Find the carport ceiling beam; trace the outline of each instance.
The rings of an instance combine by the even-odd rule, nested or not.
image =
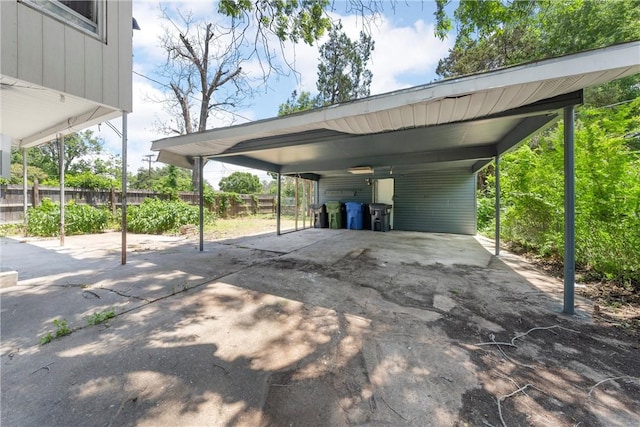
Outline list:
[[[520,124],[514,128],[497,143],[497,154],[500,155],[509,150],[524,140],[554,123],[558,118],[558,114],[549,114],[547,115],[537,116],[524,118]]]
[[[558,110],[571,105],[578,105],[583,103],[583,90],[579,90],[570,93],[559,95],[549,98],[543,99],[534,103],[526,105],[489,116],[487,118],[521,115],[530,115],[547,111],[549,112]]]
[[[208,157],[210,159],[222,162],[236,165],[260,170],[270,172],[280,172],[281,167],[279,165],[245,156],[240,156],[226,157],[224,156],[220,157],[216,155]]]
[[[315,130],[282,135],[273,136],[243,141],[226,150],[217,156],[228,156],[252,152],[283,148],[294,146],[317,143],[319,141],[325,142],[330,142],[344,139],[346,137],[352,137],[352,135],[336,131],[324,130]]]
[[[285,176],[293,177],[297,177],[303,179],[314,181],[319,181],[321,177],[320,175],[312,173],[298,173],[294,174],[290,174]]]
[[[461,148],[450,150],[445,150],[425,152],[394,154],[382,154],[374,156],[368,156],[353,158],[340,158],[316,162],[308,162],[297,164],[287,165],[283,165],[281,171],[285,174],[292,174],[303,171],[346,170],[351,167],[363,164],[370,165],[375,169],[376,167],[410,165],[414,165],[473,159],[478,158],[490,158],[496,155],[495,145],[486,145],[485,146]]]

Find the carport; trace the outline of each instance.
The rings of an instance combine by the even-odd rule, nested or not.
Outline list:
[[[401,230],[475,234],[475,184],[477,172],[495,160],[496,174],[496,228],[495,251],[498,256],[500,220],[499,161],[501,155],[517,146],[529,137],[553,124],[563,116],[565,121],[565,276],[564,311],[573,315],[574,257],[574,198],[573,136],[574,106],[582,103],[583,89],[640,72],[640,42],[633,42],[503,69],[414,87],[296,114],[154,141],[151,149],[159,152],[159,160],[179,166],[202,170],[205,159],[211,159],[272,172],[315,180],[318,201],[342,196],[372,201],[371,180],[394,177],[398,199],[394,210]],[[433,212],[428,229],[420,219],[426,212]]]

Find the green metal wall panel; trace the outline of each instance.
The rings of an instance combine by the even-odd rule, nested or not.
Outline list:
[[[435,173],[425,173],[395,176],[394,230],[452,233],[472,235],[476,233],[476,213],[475,192],[476,178],[474,174],[467,170],[452,170]]]

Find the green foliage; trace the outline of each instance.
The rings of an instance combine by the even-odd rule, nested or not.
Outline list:
[[[640,39],[640,11],[635,0],[604,1],[586,0],[566,0],[550,2],[546,0],[508,1],[484,0],[459,2],[452,18],[447,15],[444,8],[449,1],[437,0],[436,33],[438,37],[445,38],[455,22],[458,31],[455,44],[448,57],[440,61],[437,72],[441,77],[449,77],[484,71],[528,61],[557,56],[634,40]]]
[[[578,116],[575,133],[576,201],[576,262],[591,271],[591,275],[640,285],[640,170],[640,153],[631,149],[633,130],[640,126],[640,97],[632,102],[612,108],[584,108]],[[563,127],[559,126],[519,149],[504,156],[501,163],[502,204],[505,212],[502,223],[503,237],[537,251],[543,255],[561,256],[563,249]],[[479,218],[478,223],[481,230],[483,221]]]
[[[120,181],[107,177],[95,174],[89,171],[85,171],[75,175],[70,175],[65,177],[65,187],[79,188],[93,190],[107,190],[120,187]]]
[[[90,129],[82,132],[70,134],[64,137],[65,150],[64,153],[64,169],[65,175],[69,173],[78,173],[91,170],[92,159],[101,154],[103,146],[103,142],[95,137]],[[49,177],[56,178],[59,176],[59,159],[60,155],[58,142],[55,140],[50,142],[28,150],[28,164],[39,167],[47,173]]]
[[[48,174],[44,171],[38,167],[34,166],[27,166],[27,179],[28,185],[33,185],[35,178],[41,183],[48,178]],[[19,163],[11,163],[11,176],[10,180],[8,180],[7,184],[22,184],[23,178],[23,166],[21,162]]]
[[[232,192],[212,192],[205,192],[204,197],[206,203],[213,209],[219,217],[226,218],[231,215],[233,206],[239,203],[243,203],[243,200],[240,194]]]
[[[359,40],[353,42],[342,30],[342,25],[339,21],[329,32],[329,40],[320,47],[320,61],[318,65],[318,77],[316,85],[319,93],[317,102],[324,106],[348,101],[369,95],[372,76],[371,71],[366,68],[367,63],[374,48],[374,42],[370,35],[360,32]]]
[[[192,191],[191,172],[187,169],[178,167],[171,165],[163,165],[165,166],[148,168],[144,167],[139,168],[136,174],[130,178],[129,182],[130,188],[152,190],[167,194],[176,193],[182,191]]]
[[[330,19],[325,15],[324,9],[331,3],[327,0],[297,1],[268,0],[257,2],[253,2],[249,0],[221,0],[218,4],[219,13],[243,22],[255,28],[258,36],[255,40],[266,38],[268,33],[275,35],[281,41],[289,40],[295,43],[301,40],[310,45],[317,41],[331,25]]]
[[[294,90],[292,93],[290,98],[284,103],[279,105],[278,116],[283,116],[307,110],[322,106],[317,97],[312,97],[309,91],[302,91],[298,97],[297,91]]]
[[[0,237],[6,237],[11,236],[24,235],[25,229],[25,225],[21,223],[19,224],[0,224]]]
[[[53,339],[63,337],[61,336],[69,335],[72,331],[68,326],[67,321],[63,319],[61,320],[56,319],[52,321],[55,328],[54,333],[48,331],[40,340],[40,344],[44,345],[52,341]]]
[[[100,324],[116,316],[114,308],[103,312],[96,312],[89,316],[85,318],[88,325],[92,325],[91,326]]]
[[[252,194],[260,192],[262,190],[262,186],[260,182],[259,177],[248,172],[235,172],[225,177],[220,180],[219,185],[220,190],[224,192],[231,192],[241,194]]]
[[[477,200],[477,227],[479,231],[484,233],[488,233],[493,230],[495,230],[494,226],[495,226],[495,197],[488,197],[483,194],[479,194]]]
[[[160,200],[156,198],[147,198],[140,206],[131,206],[127,211],[127,225],[128,231],[136,233],[153,234],[159,234],[171,231],[177,231],[182,225],[191,225],[199,223],[199,210],[197,206],[192,206],[180,200]],[[209,219],[205,216],[205,222]]]
[[[54,338],[53,334],[51,332],[47,332],[44,336],[40,338],[40,344],[43,345],[47,344],[53,340]]]
[[[96,233],[105,229],[110,219],[111,215],[108,210],[96,208],[88,205],[77,204],[72,201],[65,205],[65,234],[69,235],[80,234]],[[49,237],[59,235],[60,211],[59,203],[51,201],[50,199],[43,199],[41,205],[35,208],[29,208],[27,214],[27,235]]]

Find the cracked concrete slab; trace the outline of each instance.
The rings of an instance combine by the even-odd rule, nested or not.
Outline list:
[[[0,350],[2,369],[1,425],[81,425],[368,426],[391,425],[434,426],[500,424],[496,399],[527,383],[537,387],[504,401],[501,408],[507,425],[640,425],[640,388],[635,375],[640,369],[638,341],[617,330],[592,323],[587,316],[564,317],[557,309],[562,285],[511,254],[495,259],[485,247],[489,243],[472,237],[417,233],[313,229],[277,237],[270,235],[207,243],[202,254],[192,240],[159,236],[130,236],[129,264],[120,266],[119,233],[69,237],[64,249],[50,241],[21,243],[2,239],[2,264],[10,264],[21,273],[18,285],[0,290],[2,339]],[[37,338],[51,327],[52,319],[65,317],[74,332],[41,347]],[[118,315],[103,324],[88,327],[83,316],[113,307]],[[480,346],[487,340],[508,341],[517,333],[524,334],[515,347]],[[536,326],[562,325],[562,329],[528,331]],[[616,378],[601,384],[587,396],[589,388],[605,378]],[[586,313],[590,304],[578,298],[579,309]]]

